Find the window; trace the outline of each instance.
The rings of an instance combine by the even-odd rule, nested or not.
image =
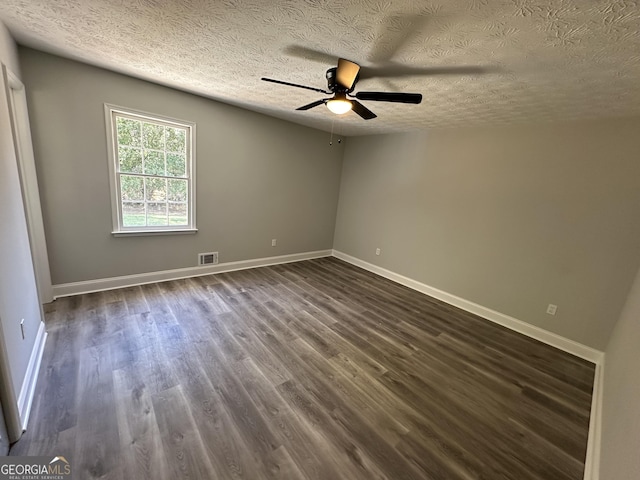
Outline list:
[[[195,161],[194,155],[195,133],[195,124],[144,113],[105,104],[108,143],[110,148],[110,167],[114,234],[144,234],[177,232],[190,233],[195,232],[195,200],[194,183]]]

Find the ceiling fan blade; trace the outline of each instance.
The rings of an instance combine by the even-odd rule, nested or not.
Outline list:
[[[300,107],[295,110],[308,110],[324,103],[326,103],[327,99],[323,99],[308,104]]]
[[[360,79],[379,78],[394,78],[414,76],[460,75],[471,75],[493,73],[499,72],[499,69],[495,67],[469,66],[426,67],[413,67],[396,64],[391,63],[380,67],[362,67],[360,71]]]
[[[338,64],[336,74],[336,79],[337,83],[348,90],[351,90],[355,82],[361,67],[357,64],[348,60],[340,58],[338,61]]]
[[[290,45],[284,48],[284,52],[289,55],[329,65],[335,65],[336,56],[320,51],[305,47],[296,45]]]
[[[313,87],[306,86],[298,84],[288,82],[262,77],[261,80],[273,83],[305,89],[310,90],[321,93],[329,94],[332,92],[328,92],[324,90]]]
[[[352,106],[352,110],[361,117],[366,120],[372,119],[377,117],[377,115],[356,100],[351,100]]]
[[[422,99],[422,94],[412,93],[401,93],[379,92],[358,92],[355,96],[358,100],[373,101],[394,102],[398,103],[417,104],[421,103]]]

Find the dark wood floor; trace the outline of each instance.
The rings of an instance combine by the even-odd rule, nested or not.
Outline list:
[[[63,455],[71,461],[76,479],[345,479],[449,479],[580,480],[583,474],[594,367],[586,362],[331,257],[309,261],[58,299],[49,306],[46,322],[49,333],[28,432],[10,451],[15,455]]]

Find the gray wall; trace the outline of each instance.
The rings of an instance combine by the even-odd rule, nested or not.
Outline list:
[[[600,479],[633,480],[640,478],[640,376],[637,371],[640,364],[640,271],[636,279],[622,313],[620,319],[617,323],[605,352],[605,367],[604,378],[601,464]]]
[[[198,252],[219,251],[220,263],[332,248],[343,146],[329,146],[328,134],[220,103],[30,49],[20,48],[20,58],[28,96],[34,146],[53,284],[196,266]],[[197,234],[130,237],[113,237],[112,230],[104,113],[104,102],[195,122],[197,126]],[[278,238],[278,247],[271,247],[271,238]]]
[[[603,351],[640,263],[640,166],[640,120],[489,129],[436,130],[426,133],[349,138],[345,153],[334,247],[335,249]],[[548,303],[559,305],[556,317],[545,314]],[[382,256],[375,256],[376,247],[382,248]]]
[[[5,343],[2,347],[3,351],[0,360],[7,359],[13,389],[16,396],[20,393],[25,377],[28,364],[41,320],[41,313],[38,299],[26,221],[11,126],[11,118],[5,90],[4,80],[0,77],[0,251],[0,321]],[[0,21],[0,61],[16,75],[20,75],[16,48],[4,25]],[[24,318],[25,339],[22,338],[20,322]]]

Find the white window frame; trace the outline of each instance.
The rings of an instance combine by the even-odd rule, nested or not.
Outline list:
[[[151,235],[196,233],[196,209],[195,180],[196,164],[195,143],[196,127],[195,123],[105,103],[105,120],[107,136],[108,157],[113,227],[112,234],[116,236],[125,235]],[[123,219],[117,139],[116,116],[121,116],[138,120],[186,129],[188,138],[186,140],[187,156],[186,161],[188,193],[187,200],[188,220],[187,225],[151,226],[123,226]],[[163,176],[147,175],[151,177],[165,178]]]

